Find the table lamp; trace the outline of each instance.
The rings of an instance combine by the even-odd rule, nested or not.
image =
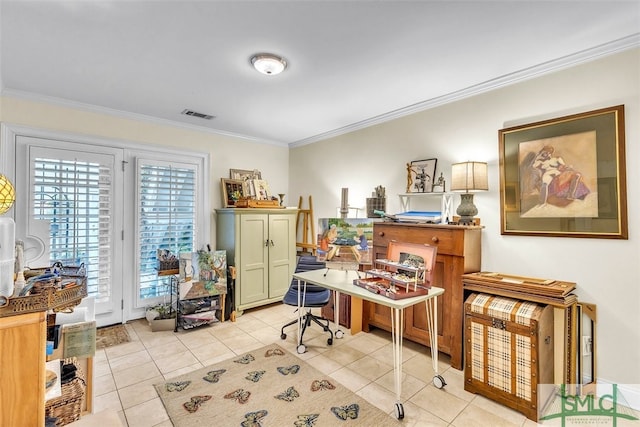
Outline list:
[[[0,306],[5,306],[8,302],[8,298],[12,296],[14,289],[14,267],[15,257],[14,253],[15,245],[15,223],[12,217],[0,217]],[[6,176],[0,174],[0,214],[6,213],[12,206],[15,201],[15,190],[12,184]]]
[[[452,165],[452,180],[451,191],[465,191],[461,196],[461,203],[455,212],[460,216],[460,224],[465,225],[469,225],[473,223],[473,217],[479,212],[473,202],[473,193],[469,192],[488,190],[487,163],[483,162],[467,161],[468,162],[457,163]]]

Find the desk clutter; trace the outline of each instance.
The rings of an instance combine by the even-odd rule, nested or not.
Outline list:
[[[437,247],[433,246],[418,244],[391,242],[388,246],[386,258],[375,259],[373,268],[365,271],[365,278],[354,279],[354,284],[371,292],[393,299],[400,299],[423,295],[427,295],[431,286],[437,250]]]

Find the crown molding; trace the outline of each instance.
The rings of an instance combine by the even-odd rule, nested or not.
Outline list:
[[[81,111],[102,114],[120,118],[183,129],[221,136],[230,137],[256,143],[288,147],[287,143],[276,141],[263,139],[240,134],[213,129],[202,126],[194,125],[166,119],[99,106],[70,100],[62,98],[48,96],[25,91],[2,88],[0,92],[2,96],[42,103],[55,106],[69,108]]]
[[[349,133],[450,103],[558,71],[640,46],[640,32],[626,37],[531,67],[474,85],[467,88],[398,109],[339,128],[289,143],[264,139],[161,118],[78,102],[61,98],[53,97],[22,91],[4,88],[0,79],[0,94],[4,96],[27,100],[84,111],[108,115],[115,117],[139,121],[239,139],[255,143],[272,145],[292,148],[310,144]]]
[[[494,90],[520,82],[555,72],[627,50],[640,47],[640,32],[636,34],[572,54],[493,79],[468,87],[464,89],[431,99],[405,107],[336,129],[307,138],[290,143],[289,147],[299,147],[342,135],[406,116]]]

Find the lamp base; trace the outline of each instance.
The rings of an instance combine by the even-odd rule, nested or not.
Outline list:
[[[473,203],[473,194],[469,193],[461,194],[461,202],[456,211],[456,212],[460,217],[459,223],[462,225],[473,225],[473,216],[477,215],[478,211],[476,207]]]

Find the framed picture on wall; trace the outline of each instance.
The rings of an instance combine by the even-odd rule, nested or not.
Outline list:
[[[611,107],[499,130],[501,229],[501,234],[622,239],[628,239],[626,194],[625,147],[624,105]]]

